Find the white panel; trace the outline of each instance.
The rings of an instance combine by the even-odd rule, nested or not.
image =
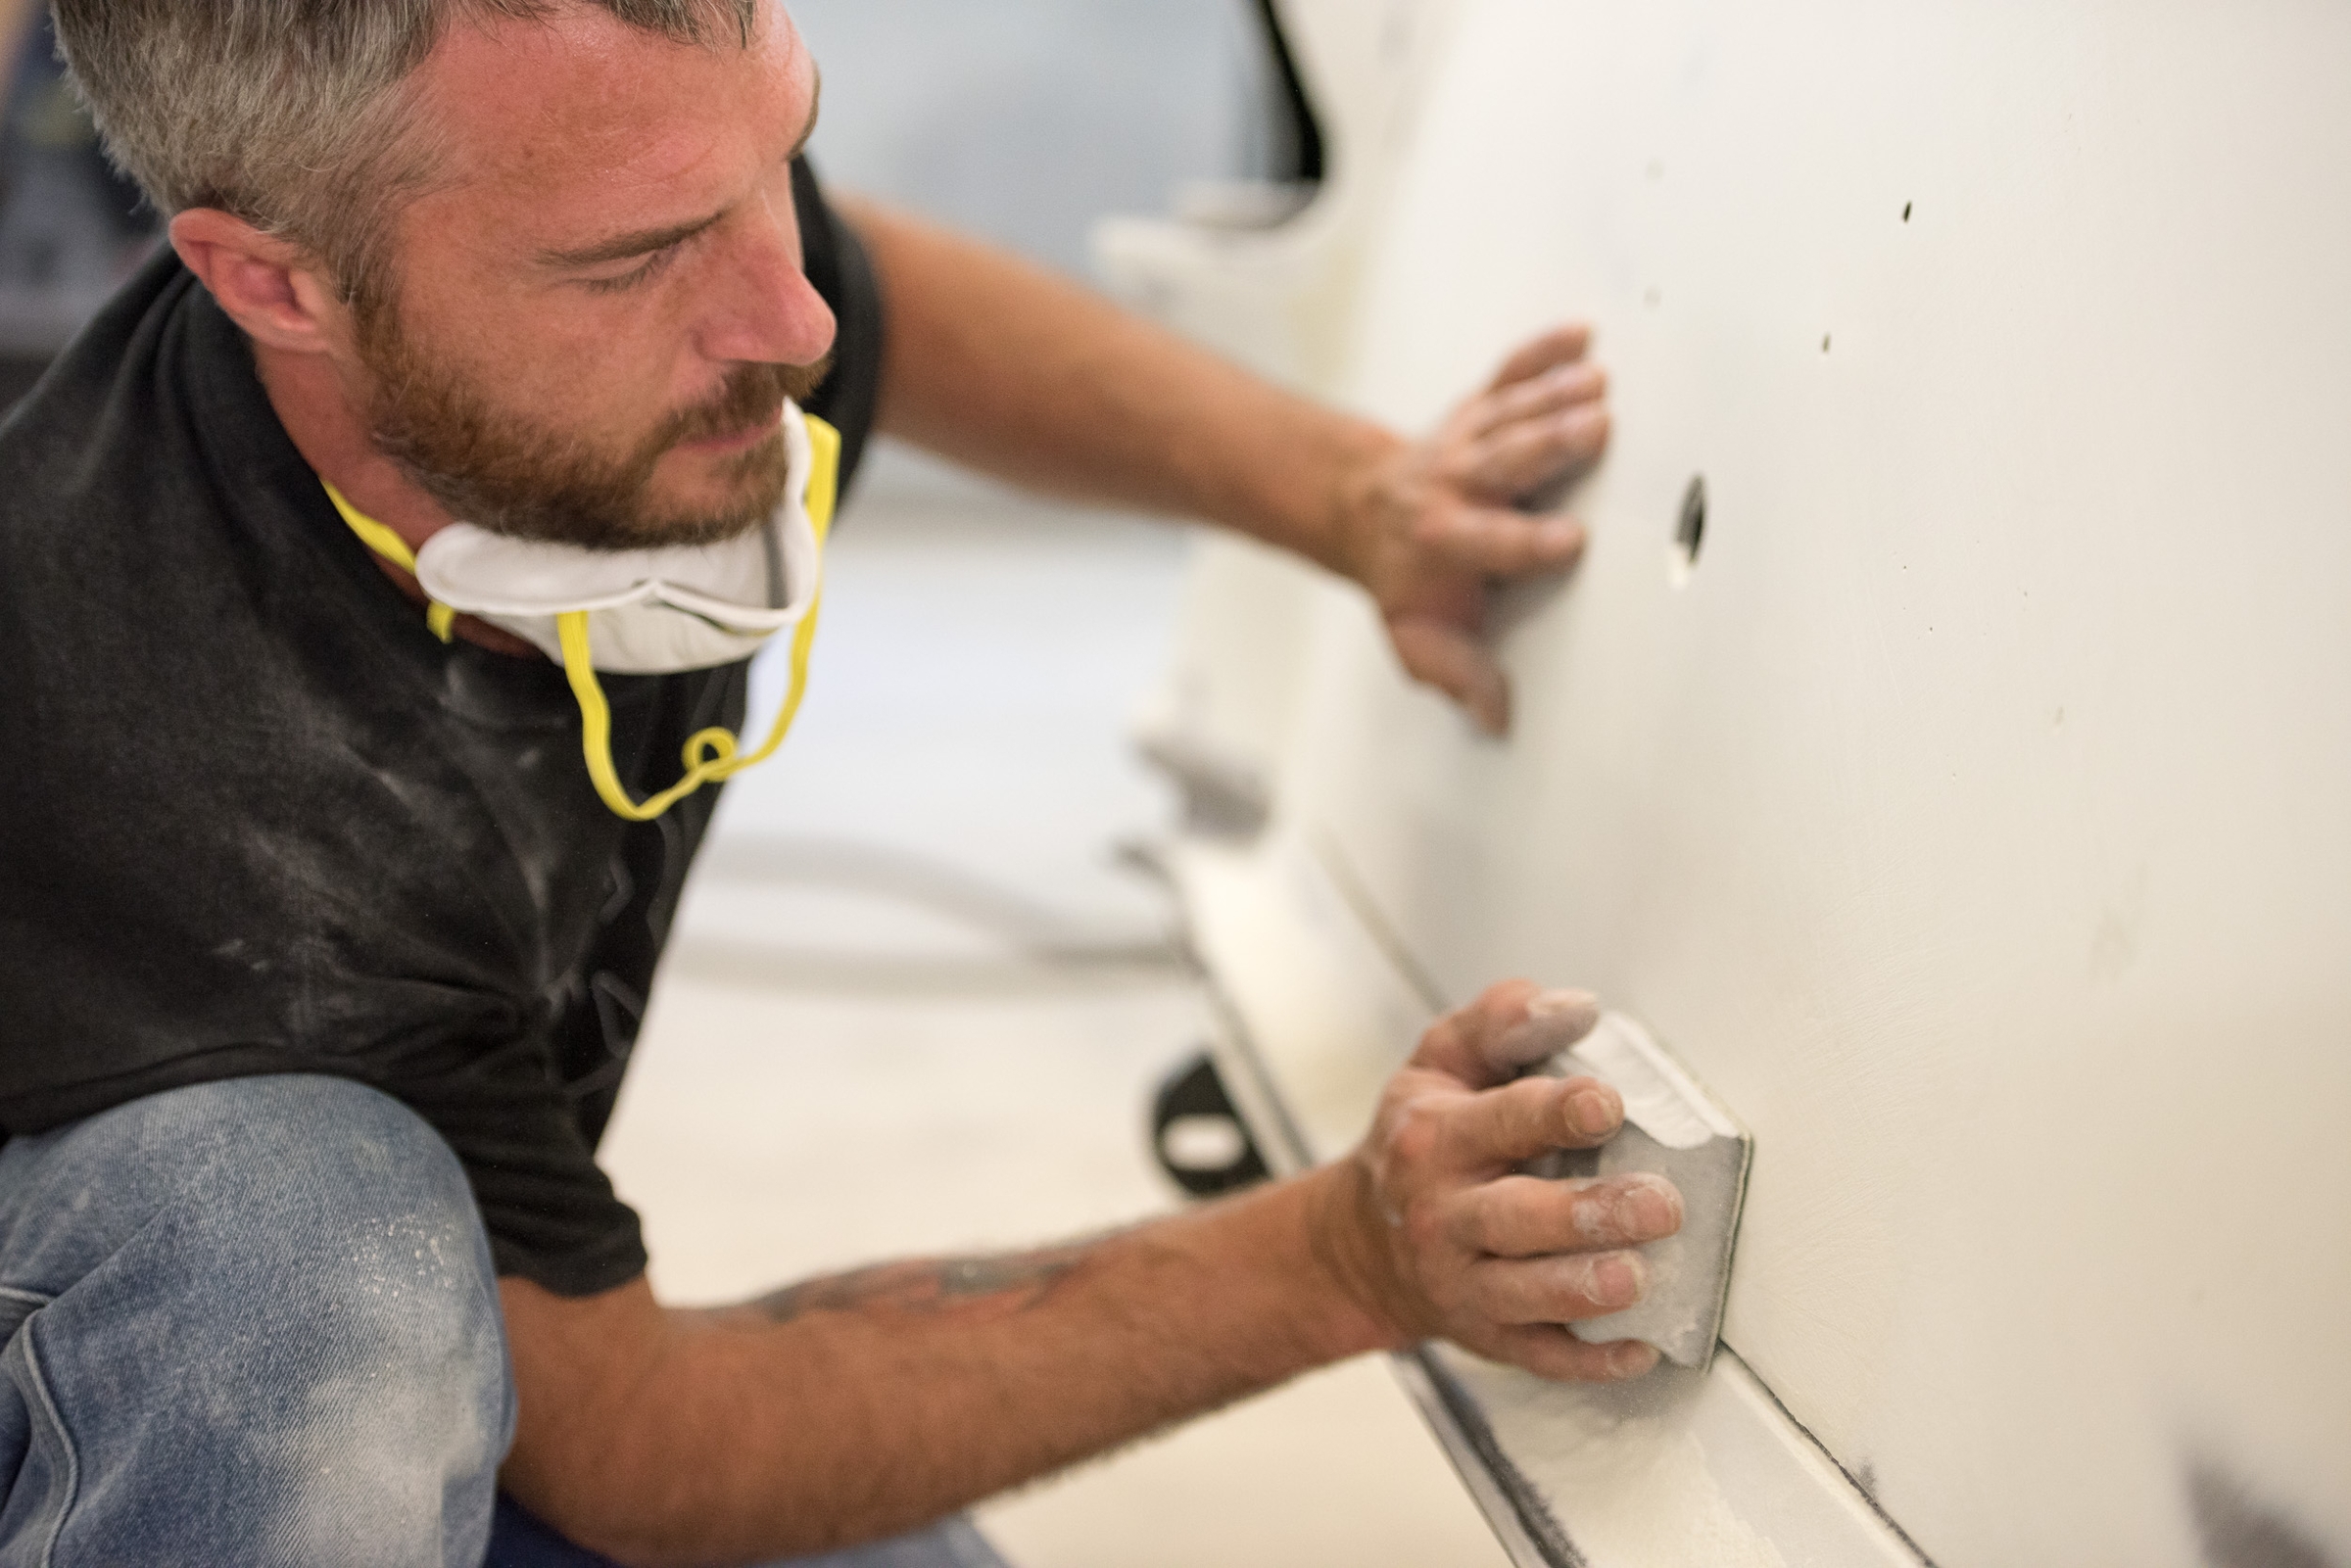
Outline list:
[[[1756,1132],[1757,1162],[1725,1339],[1943,1568],[2203,1563],[2191,1472],[2238,1489],[2285,1539],[2351,1559],[2351,9],[2314,4],[1652,4],[1490,0],[1470,8],[1421,118],[1366,286],[1356,401],[1416,427],[1515,339],[1566,313],[1592,314],[1615,381],[1619,444],[1576,503],[1597,534],[1579,578],[1520,601],[1505,643],[1523,697],[1519,734],[1497,746],[1399,681],[1365,615],[1335,617],[1320,641],[1284,797],[1296,823],[1328,838],[1402,944],[1453,999],[1513,970],[1594,986],[1655,1026]],[[1702,558],[1677,587],[1667,544],[1687,480],[1703,471],[1712,502]]]

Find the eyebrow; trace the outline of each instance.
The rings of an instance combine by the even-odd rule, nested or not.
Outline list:
[[[685,242],[719,223],[728,214],[723,211],[676,224],[628,232],[578,248],[540,251],[538,259],[542,264],[560,269],[580,268],[651,255]],[[822,73],[816,76],[807,122],[787,159],[788,163],[800,158],[815,131],[821,99]]]

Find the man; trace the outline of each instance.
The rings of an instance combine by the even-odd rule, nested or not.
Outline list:
[[[1439,1335],[1559,1379],[1639,1376],[1653,1351],[1577,1342],[1562,1325],[1628,1305],[1645,1284],[1638,1245],[1676,1228],[1680,1200],[1663,1182],[1554,1183],[1512,1174],[1529,1158],[1608,1137],[1622,1107],[1603,1085],[1516,1076],[1590,1027],[1590,998],[1505,984],[1430,1031],[1354,1157],[1304,1177],[1094,1242],[1011,1259],[891,1264],[720,1312],[665,1310],[647,1288],[638,1229],[592,1161],[713,786],[655,811],[647,796],[740,761],[744,663],[618,659],[614,610],[658,617],[764,549],[772,590],[739,617],[783,626],[813,585],[795,542],[821,525],[829,429],[850,470],[870,424],[1019,480],[1241,527],[1355,577],[1379,602],[1405,666],[1502,730],[1507,691],[1477,634],[1490,579],[1565,567],[1581,534],[1508,503],[1599,452],[1607,421],[1579,331],[1544,337],[1419,445],[1289,398],[1010,261],[872,206],[829,207],[797,158],[816,118],[816,69],[776,0],[62,0],[59,33],[116,152],[170,216],[172,252],[131,284],[0,435],[0,1312],[10,1328],[0,1399],[0,1558],[48,1562],[479,1563],[499,1487],[568,1541],[625,1562],[752,1562],[897,1537],[1026,1479],[1336,1358]],[[892,1561],[985,1561],[967,1529],[894,1547]],[[686,640],[735,634],[724,608],[660,623]],[[462,604],[466,565],[525,563]]]

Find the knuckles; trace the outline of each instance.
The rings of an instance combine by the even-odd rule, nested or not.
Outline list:
[[[1445,1137],[1438,1109],[1418,1100],[1404,1100],[1394,1106],[1384,1123],[1381,1141],[1386,1155],[1385,1165],[1410,1173],[1423,1169],[1435,1164]]]
[[[1409,526],[1409,537],[1415,546],[1429,549],[1438,549],[1453,544],[1462,532],[1458,520],[1445,508],[1431,506],[1416,510]]]
[[[1426,1201],[1411,1201],[1400,1210],[1401,1230],[1407,1243],[1419,1258],[1433,1258],[1452,1251],[1446,1217],[1440,1205]]]

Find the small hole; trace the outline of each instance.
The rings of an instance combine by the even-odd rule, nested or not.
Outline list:
[[[1695,475],[1689,483],[1683,499],[1675,535],[1675,543],[1685,567],[1695,566],[1700,553],[1705,529],[1707,502],[1705,483],[1702,475]]]
[[[1901,216],[1903,222],[1906,223],[1910,221],[1912,214],[1912,204],[1905,202]]]

